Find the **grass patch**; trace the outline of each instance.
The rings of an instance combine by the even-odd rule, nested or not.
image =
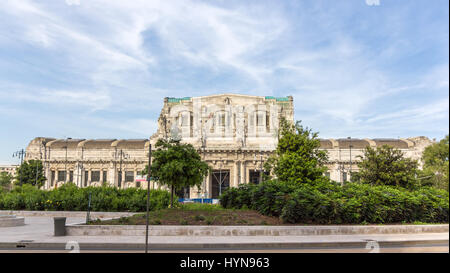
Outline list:
[[[279,217],[265,216],[255,211],[247,209],[242,210],[238,209],[225,209],[219,205],[203,204],[193,203],[195,204],[181,204],[174,208],[163,209],[149,212],[149,224],[152,225],[262,225],[283,225]],[[146,213],[140,213],[129,217],[122,217],[118,219],[102,221],[97,221],[89,223],[92,225],[146,225]]]
[[[210,211],[225,210],[223,207],[218,204],[212,204],[192,203],[188,203],[186,204],[179,204],[176,208],[181,210],[196,211]]]
[[[235,226],[244,225],[272,225],[276,226],[281,225],[306,225],[310,226],[316,224],[307,223],[289,224],[283,223],[279,217],[263,215],[256,211],[248,209],[226,209],[216,205],[206,204],[181,204],[174,208],[163,209],[149,212],[149,225],[231,225]],[[94,225],[146,225],[146,213],[140,213],[129,217],[122,217],[118,219],[102,221],[98,220],[91,221],[89,224]],[[417,221],[413,223],[390,223],[393,224],[412,224],[416,225],[431,224]],[[359,225],[369,225],[366,221]]]

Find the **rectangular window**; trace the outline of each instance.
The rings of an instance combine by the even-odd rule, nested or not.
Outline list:
[[[219,113],[217,114],[218,116],[218,126],[225,126],[225,114],[223,113]]]
[[[266,125],[264,123],[264,114],[260,113],[258,113],[257,116],[257,126],[262,126]]]
[[[140,184],[141,186],[140,181],[137,181],[136,183],[136,187],[139,188],[140,188]]]
[[[347,180],[347,172],[343,172],[343,182],[346,182]]]
[[[55,171],[51,171],[51,186],[55,185],[54,184],[55,178]]]
[[[122,171],[118,171],[118,187],[120,188],[121,187],[122,177]]]
[[[100,171],[91,171],[91,181],[94,182],[99,182],[100,180]]]
[[[189,125],[188,121],[189,123],[189,115],[185,113],[183,114],[182,115],[182,119],[181,117],[182,123],[181,125],[183,126],[187,126]]]
[[[58,182],[63,181],[67,180],[66,179],[66,171],[58,171]]]
[[[73,179],[73,171],[70,171],[69,174],[69,182],[74,182]]]
[[[125,182],[134,182],[134,172],[132,171],[126,171],[125,174]]]
[[[103,171],[103,182],[107,182],[107,171]]]

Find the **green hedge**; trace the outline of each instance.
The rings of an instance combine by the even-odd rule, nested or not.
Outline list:
[[[30,185],[26,185],[15,187],[10,193],[0,193],[0,209],[5,210],[38,210],[61,211],[86,211],[88,207],[88,203],[89,193],[91,193],[91,211],[128,211],[137,212],[146,210],[147,193],[146,190],[133,188],[123,189],[118,189],[114,187],[93,187],[79,188],[71,182],[56,189],[48,191],[38,189]],[[150,210],[160,209],[168,207],[170,200],[170,192],[163,190],[150,190]]]
[[[415,222],[440,223],[448,223],[449,207],[449,196],[447,191],[428,187],[415,191],[389,186],[373,186],[365,184],[350,183],[342,186],[332,182],[322,181],[314,185],[302,184],[290,184],[274,180],[265,182],[259,185],[245,185],[227,190],[221,197],[220,204],[226,208],[238,208],[246,207],[256,210],[264,215],[279,216],[285,223],[330,224],[390,223],[411,223]]]

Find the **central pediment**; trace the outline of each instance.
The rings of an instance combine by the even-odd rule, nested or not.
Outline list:
[[[265,100],[265,96],[257,96],[247,95],[228,93],[224,93],[222,94],[218,94],[206,96],[197,97],[193,98],[193,102],[201,102],[201,104],[207,104],[228,105],[226,104],[235,105],[244,105],[259,104],[263,104]]]

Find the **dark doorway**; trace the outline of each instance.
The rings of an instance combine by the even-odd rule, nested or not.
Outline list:
[[[190,187],[188,186],[189,187],[184,187],[180,189],[176,190],[175,191],[175,195],[180,198],[187,199],[191,198],[190,197]]]
[[[118,188],[121,188],[122,180],[122,171],[118,171]]]
[[[264,174],[265,175],[269,175],[269,172],[262,172],[262,174],[261,175],[261,171],[257,170],[250,170],[249,173],[249,182],[255,184],[260,184],[262,182]]]
[[[212,197],[213,199],[217,199],[220,195],[222,193],[230,186],[229,180],[230,176],[230,171],[228,170],[214,170],[212,173]]]

